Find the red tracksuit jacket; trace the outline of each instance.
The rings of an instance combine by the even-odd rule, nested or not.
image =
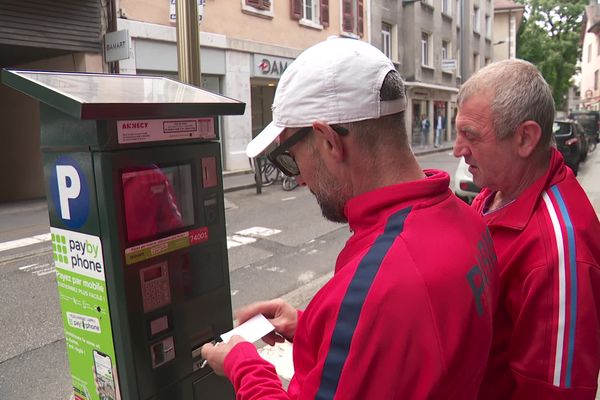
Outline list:
[[[449,175],[440,171],[427,171],[427,179],[387,187],[357,196],[347,203],[345,210],[353,234],[338,257],[333,278],[319,291],[299,318],[293,348],[295,374],[285,392],[272,365],[260,358],[252,344],[241,343],[234,347],[225,360],[224,371],[234,385],[238,399],[346,399],[369,400],[418,399],[474,399],[478,391],[490,349],[492,330],[492,311],[495,306],[498,288],[496,258],[488,231],[477,214],[449,191]]]
[[[501,209],[484,215],[494,241],[500,270],[501,288],[499,307],[496,313],[493,349],[480,395],[481,400],[508,399],[565,399],[574,400],[595,399],[600,359],[600,223],[585,193],[557,150],[553,150],[552,158],[547,173],[526,190],[517,200]],[[473,206],[481,214],[492,192],[486,189],[474,200]]]

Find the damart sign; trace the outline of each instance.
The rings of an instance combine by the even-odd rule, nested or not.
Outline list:
[[[279,78],[291,63],[294,59],[271,56],[259,54],[254,54],[254,77],[258,77]]]

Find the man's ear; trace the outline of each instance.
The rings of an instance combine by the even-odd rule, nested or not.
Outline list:
[[[317,137],[317,146],[323,146],[320,150],[325,151],[325,153],[333,157],[337,161],[343,161],[345,154],[345,145],[341,135],[336,132],[326,123],[319,121],[315,121],[312,126],[314,133]]]
[[[515,133],[515,137],[518,155],[523,158],[528,158],[536,149],[541,139],[542,133],[541,128],[537,122],[530,120],[528,120],[519,125]]]

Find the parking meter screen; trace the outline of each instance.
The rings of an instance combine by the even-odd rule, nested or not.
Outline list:
[[[129,243],[155,238],[162,235],[193,224],[194,220],[191,167],[188,163],[180,165],[160,167],[153,165],[123,172],[121,176],[122,180],[127,239]]]

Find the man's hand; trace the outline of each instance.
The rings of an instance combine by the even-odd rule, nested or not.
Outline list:
[[[278,342],[282,342],[286,339],[291,342],[294,338],[297,325],[297,310],[293,307],[281,299],[276,299],[268,301],[257,302],[237,310],[235,314],[238,324],[242,324],[249,319],[258,314],[262,314],[275,326],[275,331],[270,333],[262,338],[264,342],[272,346]]]
[[[245,341],[240,335],[234,335],[227,343],[219,342],[215,344],[209,343],[204,344],[201,349],[201,356],[205,359],[216,374],[223,376],[224,374],[223,365],[226,357],[234,346],[239,343]]]

